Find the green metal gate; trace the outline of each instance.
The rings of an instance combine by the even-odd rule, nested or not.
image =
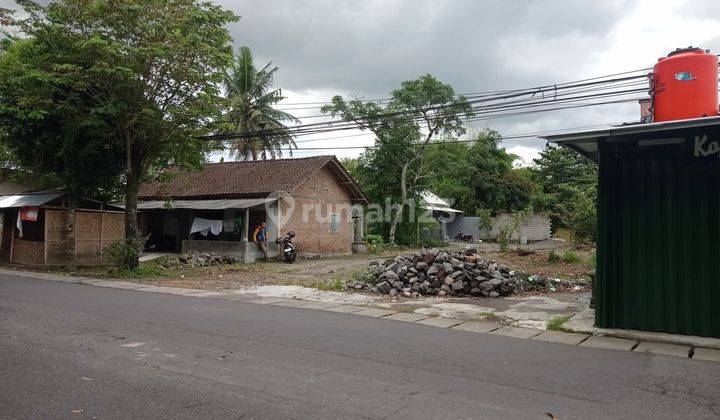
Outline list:
[[[681,143],[652,147],[640,147],[638,142],[599,142],[598,233],[596,300],[596,323],[598,327],[634,329],[720,337],[720,159],[718,155],[700,158],[691,153],[696,133],[682,133]]]

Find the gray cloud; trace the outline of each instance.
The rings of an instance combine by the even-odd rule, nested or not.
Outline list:
[[[342,1],[297,1],[280,3],[256,0],[243,2],[241,6],[225,0],[224,5],[243,17],[241,21],[230,28],[237,45],[249,45],[260,61],[271,61],[280,66],[277,85],[294,90],[315,89],[330,90],[335,89],[370,96],[385,96],[402,81],[430,72],[463,92],[502,88],[510,88],[550,82],[576,75],[589,67],[593,51],[609,44],[608,34],[622,13],[633,4],[628,1],[606,1],[600,2],[548,0],[539,2],[475,1]]]

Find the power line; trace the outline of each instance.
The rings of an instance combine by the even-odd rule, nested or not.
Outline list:
[[[524,106],[536,106],[540,104],[558,103],[595,97],[625,95],[645,91],[645,88],[635,89],[617,90],[589,95],[569,97],[564,96],[572,93],[591,92],[595,89],[603,90],[609,88],[605,86],[590,88],[595,84],[615,81],[626,82],[618,86],[630,86],[629,80],[637,77],[580,83],[562,88],[562,89],[573,88],[567,92],[558,92],[561,88],[555,87],[551,90],[547,90],[531,93],[527,92],[523,95],[531,94],[530,98],[485,105],[481,103],[489,101],[483,100],[468,101],[468,103],[480,103],[473,107],[473,112],[484,113],[493,110],[516,108]],[[246,133],[228,133],[204,137],[210,140],[229,140],[235,138],[244,138],[262,135],[270,135],[284,133],[296,135],[361,128],[361,124],[352,120],[339,120],[311,123],[290,127],[280,130],[263,130]],[[366,119],[376,122],[384,118],[417,114],[416,110],[408,110],[385,113],[379,113]],[[440,111],[457,107],[452,103],[428,109],[434,111]],[[534,95],[541,94],[544,98],[546,92],[552,92],[552,95],[548,94],[551,99],[536,99]],[[468,115],[465,111],[459,110],[458,115]],[[504,95],[503,98],[511,98],[517,95]],[[493,101],[498,99],[492,97]]]
[[[552,84],[541,85],[529,88],[524,88],[504,90],[493,90],[465,93],[459,93],[454,96],[458,97],[460,96],[471,97],[501,94],[505,94],[513,92],[529,91],[558,86],[563,86],[568,84],[592,81],[611,77],[622,76],[634,73],[651,70],[651,68],[642,68],[644,69],[639,69],[614,73],[602,76],[598,76],[567,82]],[[332,101],[317,101],[315,102],[299,102],[282,104],[278,109],[284,110],[283,105],[287,106],[306,105],[323,105],[332,104]],[[377,98],[373,99],[354,99],[360,102],[388,102],[392,100],[392,98]],[[321,107],[307,107],[305,108],[293,108],[296,109],[317,109]],[[645,77],[644,75],[640,77]]]
[[[577,108],[600,105],[633,102],[637,101],[638,97],[632,99],[613,101],[609,101],[601,103],[580,104],[564,107],[558,107],[546,110],[542,110],[533,112],[518,113],[501,116],[503,117],[532,114],[530,113],[544,112],[556,110]],[[327,147],[303,147],[293,148],[293,150],[340,150],[363,149],[368,149],[378,147],[375,145],[369,145],[367,146],[349,146]],[[524,136],[506,137],[501,137],[500,141],[504,141],[509,139],[532,138],[537,138],[539,135],[522,135]],[[431,144],[457,143],[464,143],[473,142],[476,140],[460,140],[456,141],[444,141]],[[479,118],[473,120],[476,121],[487,119],[494,119],[492,118]],[[573,128],[569,128],[566,130],[570,130]]]

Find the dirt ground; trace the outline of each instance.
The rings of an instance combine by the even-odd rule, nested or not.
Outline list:
[[[212,290],[218,290],[237,289],[263,285],[297,285],[325,289],[340,289],[343,281],[351,278],[355,273],[361,272],[371,261],[382,257],[376,255],[355,255],[342,257],[331,257],[316,259],[298,259],[293,265],[281,262],[259,262],[247,265],[217,266],[187,269],[183,268],[164,269],[161,277],[138,279],[123,279],[129,281],[134,281],[172,287],[185,287]]]
[[[300,259],[294,264],[275,262],[268,263],[260,262],[248,265],[219,266],[196,268],[160,268],[160,275],[147,278],[123,278],[126,280],[172,287],[187,287],[211,290],[237,289],[265,285],[299,285],[328,290],[343,290],[344,283],[363,273],[370,261],[394,257],[395,255],[416,251],[411,249],[389,250],[381,254],[328,257],[316,259]],[[551,242],[519,247],[534,253],[522,256],[515,250],[500,253],[496,244],[473,244],[472,246],[489,259],[528,274],[540,274],[555,278],[574,279],[585,277],[591,266],[593,250],[576,250],[563,242]],[[579,261],[571,262],[549,262],[549,255],[552,249],[561,259],[569,250]],[[465,247],[469,244],[451,243],[449,248]]]
[[[592,268],[592,252],[588,251],[576,251],[571,251],[582,260],[575,263],[568,263],[563,261],[553,262],[549,262],[549,251],[537,251],[533,254],[522,256],[515,252],[508,252],[504,253],[494,252],[487,254],[489,259],[497,261],[515,270],[530,274],[539,274],[554,278],[569,279],[577,279],[588,276],[587,274]],[[560,256],[562,259],[562,252]]]

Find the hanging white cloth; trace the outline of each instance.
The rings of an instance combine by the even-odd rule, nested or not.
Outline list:
[[[23,235],[22,222],[21,215],[22,211],[20,210],[18,210],[18,214],[16,224],[16,226],[19,232],[19,236],[21,239]]]
[[[223,220],[216,220],[206,219],[195,217],[190,231],[190,234],[198,232],[205,236],[210,232],[214,235],[218,235],[222,232],[223,226]]]

